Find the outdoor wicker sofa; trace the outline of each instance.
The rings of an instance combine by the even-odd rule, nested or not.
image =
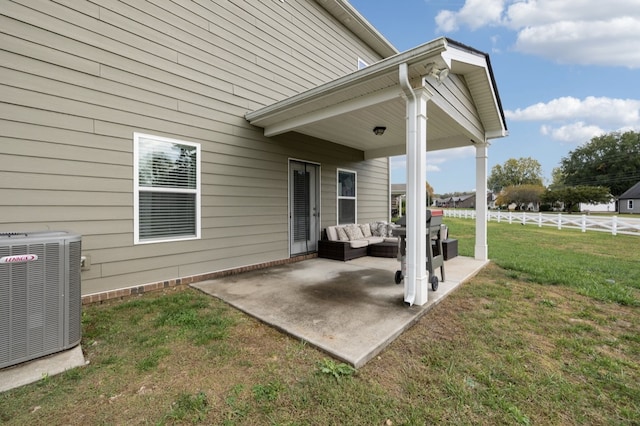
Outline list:
[[[371,223],[343,225],[327,227],[323,232],[322,238],[318,243],[318,256],[324,258],[345,261],[365,256],[388,257],[396,257],[398,248],[398,238],[392,236],[392,229],[396,226],[387,222],[375,222]]]

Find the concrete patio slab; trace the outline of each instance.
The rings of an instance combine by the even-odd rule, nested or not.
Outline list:
[[[422,306],[407,306],[403,300],[403,284],[395,285],[394,275],[400,264],[396,259],[365,257],[346,262],[318,258],[192,284],[193,287],[222,300],[242,311],[295,337],[308,342],[336,358],[359,368],[382,351],[385,347],[461,284],[479,272],[488,262],[459,256],[445,262],[446,281],[441,282],[437,291],[428,290],[428,303]]]

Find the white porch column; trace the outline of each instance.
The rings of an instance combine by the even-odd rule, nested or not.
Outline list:
[[[426,165],[427,103],[431,95],[425,87],[413,89],[409,83],[406,64],[401,64],[400,69],[400,80],[407,99],[407,142],[406,152],[407,174],[406,211],[406,274],[404,278],[404,301],[410,305],[424,305],[428,299],[428,277],[426,267],[426,185]]]
[[[487,227],[487,176],[488,142],[475,144],[476,150],[476,225],[475,246],[474,257],[478,260],[488,260]]]

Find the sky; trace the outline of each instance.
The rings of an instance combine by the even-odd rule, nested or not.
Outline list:
[[[351,5],[401,52],[442,36],[452,39],[489,54],[509,133],[509,137],[492,140],[489,149],[488,171],[511,158],[531,157],[541,164],[545,186],[551,183],[551,173],[569,153],[598,135],[625,130],[640,131],[640,0],[350,0]],[[475,191],[475,148],[468,148],[431,152],[427,154],[427,180],[437,194]],[[405,157],[392,157],[391,183],[406,183]]]

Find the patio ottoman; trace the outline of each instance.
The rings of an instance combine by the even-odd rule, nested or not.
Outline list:
[[[398,242],[382,242],[380,243],[372,244],[368,246],[367,253],[369,256],[376,257],[380,257],[393,258],[397,257],[398,249]]]
[[[458,254],[458,239],[446,239],[442,241],[442,247],[444,260],[448,260],[457,256]]]

